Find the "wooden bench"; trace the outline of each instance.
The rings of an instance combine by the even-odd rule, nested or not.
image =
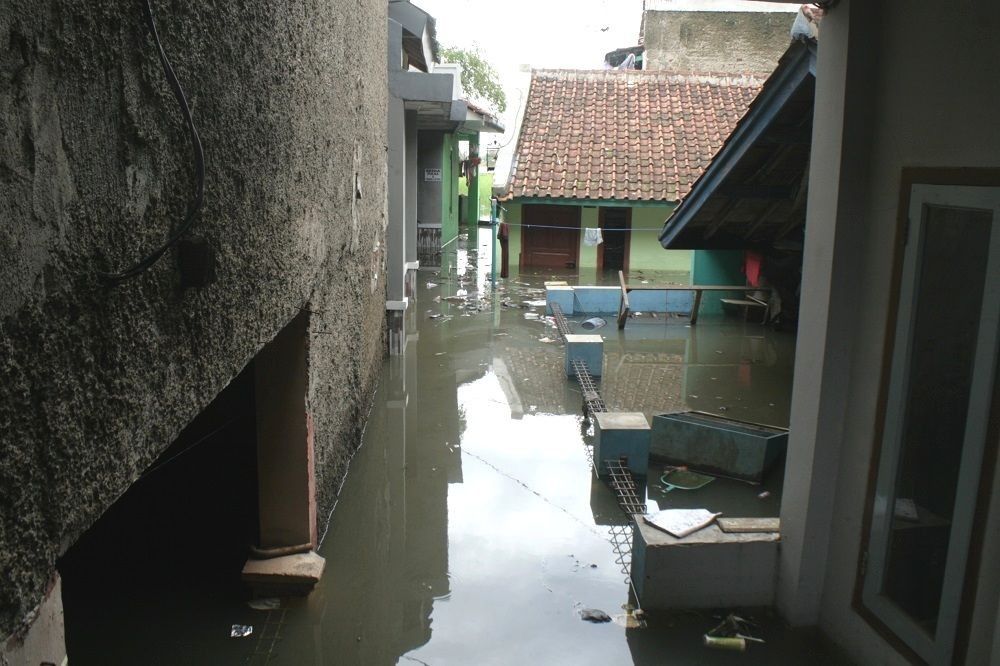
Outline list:
[[[746,292],[760,292],[769,293],[771,289],[765,287],[759,288],[740,285],[656,285],[649,284],[637,285],[627,285],[622,271],[618,272],[621,290],[621,297],[617,320],[619,330],[623,329],[630,313],[630,307],[628,294],[633,291],[681,291],[694,292],[694,301],[690,315],[690,325],[696,325],[698,317],[698,313],[702,299],[703,292],[709,291],[728,292],[744,292],[744,299],[722,299],[723,302],[733,301],[741,303],[754,297],[747,296]],[[754,298],[754,305],[767,305],[766,302]],[[765,320],[767,314],[765,309]]]

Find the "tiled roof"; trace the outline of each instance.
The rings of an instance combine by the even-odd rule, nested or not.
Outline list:
[[[517,148],[508,197],[598,199],[645,201],[677,201],[684,196],[725,141],[758,92],[763,80],[758,78],[693,75],[656,71],[598,70],[534,70]]]

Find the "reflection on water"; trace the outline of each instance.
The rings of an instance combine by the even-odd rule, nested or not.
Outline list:
[[[581,414],[582,395],[563,375],[562,348],[545,318],[527,320],[522,301],[540,299],[543,276],[513,278],[495,298],[489,294],[488,270],[476,270],[477,256],[464,250],[443,253],[441,270],[421,270],[416,305],[408,314],[411,337],[405,357],[388,359],[361,449],[354,458],[321,550],[328,563],[322,582],[308,599],[289,601],[281,611],[242,611],[238,619],[259,629],[247,644],[221,637],[188,663],[311,664],[711,664],[731,661],[732,655],[703,649],[700,634],[718,622],[705,614],[651,615],[647,628],[627,631],[617,623],[595,625],[579,620],[578,609],[594,607],[619,616],[630,595],[609,540],[609,527],[624,523],[609,489],[593,477],[585,454],[590,432]],[[787,425],[793,339],[755,326],[705,320],[693,329],[680,320],[635,321],[622,333],[612,324],[598,331],[606,337],[606,372],[601,389],[611,407],[652,414],[694,408],[781,426]],[[651,482],[650,495],[663,506],[690,503],[728,512],[747,506],[745,515],[776,515],[778,500],[757,500],[758,486],[719,481],[702,490],[663,497]],[[811,637],[782,631],[773,619],[762,618],[769,643],[738,658],[741,664],[792,663],[783,657],[808,654],[814,663],[842,663]],[[183,622],[162,640],[183,640]]]

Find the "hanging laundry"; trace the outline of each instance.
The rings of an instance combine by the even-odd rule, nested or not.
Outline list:
[[[603,242],[602,232],[600,228],[588,228],[584,230],[584,245],[591,247],[597,246]]]

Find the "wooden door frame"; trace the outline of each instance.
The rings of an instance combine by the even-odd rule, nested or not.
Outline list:
[[[904,244],[909,223],[911,189],[915,184],[935,185],[1000,187],[1000,168],[903,167],[901,171],[885,327],[882,343],[882,357],[868,474],[851,606],[853,610],[895,650],[916,665],[928,663],[866,605],[862,599],[870,541],[878,472],[881,459],[894,345],[903,271]],[[973,528],[969,544],[963,587],[959,609],[952,664],[965,663],[983,560],[982,556],[988,510],[992,497],[997,457],[1000,451],[1000,378],[994,384],[980,478],[973,518]]]
[[[616,207],[600,206],[598,209],[598,226],[604,236],[605,212],[612,209],[621,210],[625,210],[626,214],[625,219],[625,227],[627,231],[624,232],[625,239],[622,270],[626,275],[629,271],[629,267],[632,223],[632,210],[631,206]],[[605,243],[602,242],[597,249],[597,271],[604,271],[604,247]]]

